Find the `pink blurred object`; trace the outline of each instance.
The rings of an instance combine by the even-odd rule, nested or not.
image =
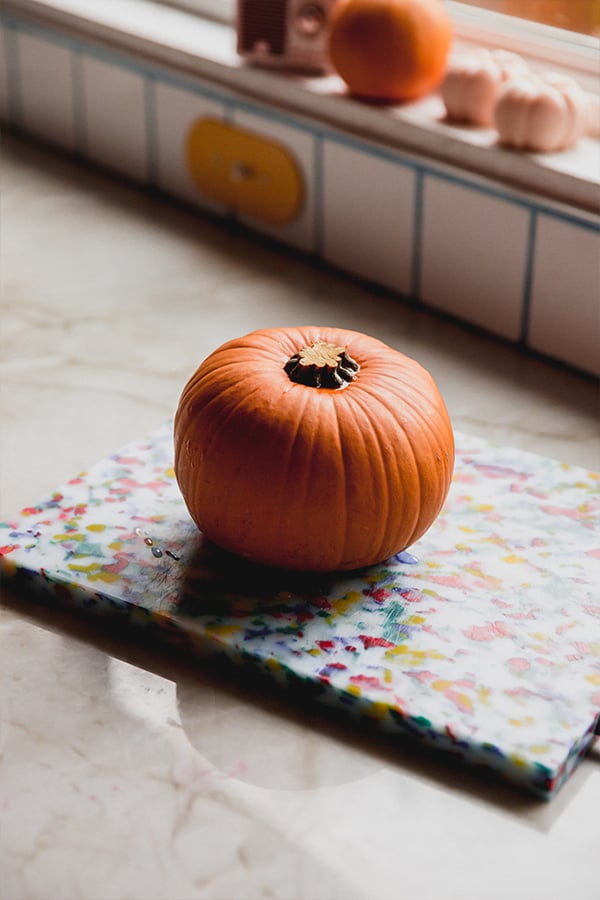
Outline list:
[[[585,92],[572,78],[556,73],[546,73],[540,76],[529,73],[509,80],[500,88],[494,110],[494,122],[501,143],[514,148],[536,152],[555,152],[573,146],[586,130],[588,123],[588,101]]]
[[[444,81],[440,89],[449,120],[483,126],[492,126],[495,102],[501,85],[509,79],[529,72],[527,64],[518,54],[500,50],[492,51],[481,48],[471,53],[458,55],[451,61]]]

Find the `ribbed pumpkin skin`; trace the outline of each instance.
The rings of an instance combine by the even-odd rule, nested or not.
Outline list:
[[[341,0],[334,6],[330,22],[329,41],[329,54],[334,68],[354,95],[365,99],[395,101],[414,100],[435,89],[442,81],[452,41],[452,29],[450,17],[445,4],[439,0]]]
[[[176,478],[189,511],[201,531],[217,545],[257,563],[283,568],[310,571],[346,570],[376,564],[414,543],[437,518],[448,492],[454,464],[453,433],[447,410],[431,376],[419,364],[370,336],[334,328],[310,326],[257,331],[222,345],[201,364],[182,392],[174,423]],[[291,382],[283,367],[290,356],[320,339],[340,345],[362,366],[355,380],[342,389],[324,389]]]

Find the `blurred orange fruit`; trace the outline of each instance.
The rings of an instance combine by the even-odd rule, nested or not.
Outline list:
[[[334,8],[330,24],[329,50],[332,64],[353,94],[363,98],[396,101],[415,99],[435,89],[443,79],[452,38],[452,29],[449,15],[442,0],[341,0]]]

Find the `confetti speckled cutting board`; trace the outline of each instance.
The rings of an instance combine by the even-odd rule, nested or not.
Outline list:
[[[182,640],[199,653],[216,652],[235,662],[250,662],[284,684],[309,686],[313,697],[346,709],[351,716],[376,722],[382,729],[420,739],[429,746],[460,755],[468,763],[488,768],[541,796],[551,796],[570,773],[591,742],[600,711],[600,483],[598,475],[517,450],[494,447],[479,439],[458,435],[454,482],[444,511],[429,532],[407,552],[371,569],[340,575],[313,577],[258,570],[206,544],[187,514],[172,472],[172,430],[167,424],[145,440],[134,443],[75,478],[43,502],[24,509],[17,519],[0,525],[1,574],[7,582],[98,613],[124,616]]]

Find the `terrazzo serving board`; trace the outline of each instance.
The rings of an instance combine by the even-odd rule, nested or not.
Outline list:
[[[592,741],[600,712],[600,476],[518,450],[495,447],[483,440],[458,434],[455,476],[445,509],[427,534],[408,551],[376,567],[342,575],[312,577],[257,569],[209,546],[194,526],[181,499],[172,468],[172,430],[168,423],[145,439],[127,446],[0,527],[0,557],[3,580],[47,599],[148,626],[167,639],[175,637],[197,653],[217,653],[236,663],[249,663],[286,685],[307,687],[312,698],[347,710],[348,715],[462,757],[469,764],[485,767],[538,795],[549,798],[567,778]]]

